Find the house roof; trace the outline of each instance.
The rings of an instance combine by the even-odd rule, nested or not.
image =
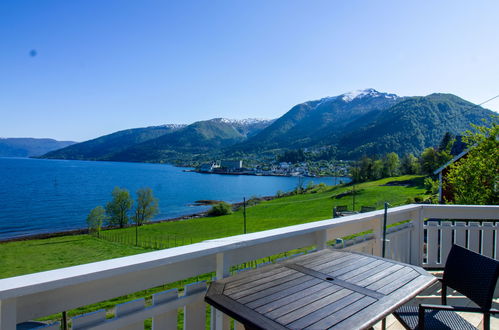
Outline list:
[[[463,151],[445,164],[433,172],[434,174],[438,174],[444,170],[448,166],[461,158],[469,152],[469,149],[466,149]]]

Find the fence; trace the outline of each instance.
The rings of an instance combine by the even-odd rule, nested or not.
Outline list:
[[[429,268],[442,268],[445,264],[449,252],[452,244],[457,244],[473,251],[492,258],[499,259],[499,222],[484,219],[469,221],[455,221],[446,219],[442,220],[431,219],[425,222],[423,227],[425,231],[425,244],[424,248],[425,254],[425,266]]]
[[[192,244],[194,240],[190,237],[187,237],[173,233],[166,233],[156,234],[148,232],[142,232],[138,228],[138,236],[134,230],[127,230],[116,229],[112,230],[101,231],[97,236],[94,232],[92,236],[112,242],[133,246],[137,246],[149,249],[158,250]]]

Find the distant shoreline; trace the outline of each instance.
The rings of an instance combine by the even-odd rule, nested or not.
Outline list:
[[[240,172],[220,171],[214,172],[202,171],[194,169],[190,170],[183,170],[183,172],[191,172],[203,174],[208,174],[229,175],[237,175],[258,176],[267,176],[288,177],[307,177],[312,178],[325,177],[329,177],[328,175],[318,176],[305,176],[301,175],[279,174],[271,174],[256,173]]]

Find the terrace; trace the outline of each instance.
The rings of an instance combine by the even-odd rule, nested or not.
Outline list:
[[[46,316],[165,284],[211,273],[218,278],[229,276],[236,266],[246,263],[255,264],[263,259],[298,249],[309,250],[319,250],[331,245],[335,248],[361,252],[378,256],[382,255],[383,220],[384,212],[380,210],[332,219],[208,241],[169,249],[0,280],[0,329],[15,329],[18,323]],[[434,270],[442,269],[452,243],[460,244],[474,251],[493,258],[499,259],[499,206],[421,205],[412,204],[388,209],[385,257]],[[206,281],[187,284],[181,295],[176,289],[154,294],[150,303],[140,299],[115,306],[114,318],[106,319],[105,309],[71,319],[72,329],[114,329],[118,328],[139,329],[144,328],[144,320],[152,318],[152,328],[157,329],[176,329],[179,310],[183,309],[183,329],[195,329],[206,328],[206,306],[204,299],[207,286]],[[228,329],[231,325],[230,318],[211,308],[210,325],[211,329]],[[437,288],[430,288],[421,295],[433,303],[438,299],[434,292]],[[454,294],[451,299],[459,304],[470,303]],[[396,329],[400,326],[389,317],[388,322],[389,328]],[[60,325],[55,323],[43,329],[59,329]],[[477,326],[480,320],[473,316],[472,322]]]

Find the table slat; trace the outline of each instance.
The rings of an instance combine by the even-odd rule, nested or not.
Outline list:
[[[366,307],[372,304],[378,300],[370,297],[364,297],[345,307],[333,313],[328,315],[324,318],[317,322],[306,327],[305,329],[327,329],[333,327],[340,322],[349,318],[353,314],[357,313]]]
[[[307,276],[302,276],[295,279],[275,286],[266,290],[260,291],[250,295],[245,296],[237,300],[240,303],[248,305],[250,307],[249,303],[253,306],[255,305],[254,301],[259,301],[256,304],[269,302],[273,299],[279,299],[273,297],[277,296],[281,296],[285,294],[290,294],[296,292],[297,288],[307,288],[316,284],[320,284],[321,280]]]
[[[277,308],[291,304],[288,302],[295,302],[307,296],[316,293],[324,294],[320,291],[328,289],[331,287],[331,283],[326,283],[319,280],[316,280],[322,282],[318,284],[307,288],[302,288],[298,285],[296,293],[289,294],[292,290],[288,290],[284,292],[273,295],[279,298],[261,305],[255,307],[257,300],[247,305],[248,307],[253,308],[257,311],[261,313],[268,313]],[[339,286],[335,286],[335,290],[339,290],[341,288]],[[257,301],[260,303],[262,299]]]
[[[299,300],[301,301],[290,302],[284,305],[280,308],[265,314],[269,318],[273,319],[282,324],[290,323],[297,319],[307,315],[324,306],[352,294],[352,291],[336,286],[332,286],[317,293],[311,294]]]

